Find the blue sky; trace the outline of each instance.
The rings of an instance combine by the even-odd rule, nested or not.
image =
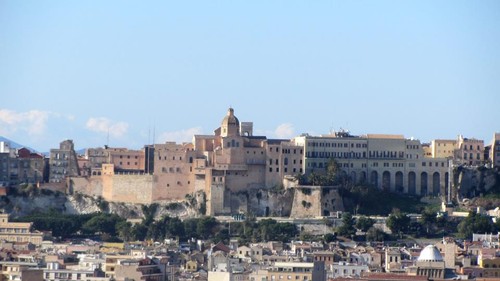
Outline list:
[[[254,134],[288,138],[306,132],[317,135],[347,127],[353,134],[381,133],[400,134],[426,141],[438,138],[453,139],[459,134],[489,141],[500,128],[500,1],[155,1],[0,1],[0,135],[44,152],[56,146],[64,139],[73,139],[77,148],[96,147],[105,145],[139,148],[152,141],[154,130],[155,142],[174,141],[190,141],[193,134],[212,134],[231,105],[240,121],[254,121]]]

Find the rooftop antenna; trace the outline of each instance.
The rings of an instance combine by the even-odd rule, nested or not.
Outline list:
[[[153,128],[153,146],[155,143],[155,123],[154,121]]]
[[[109,126],[107,129],[107,135],[106,146],[110,147],[109,146]]]

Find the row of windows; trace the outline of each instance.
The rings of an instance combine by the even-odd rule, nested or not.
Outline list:
[[[123,164],[123,162],[120,161],[119,164],[121,167]],[[127,165],[131,165],[131,162],[127,162],[126,166]],[[135,162],[134,165],[138,165],[138,162]]]
[[[283,171],[285,172],[283,173],[288,173],[288,168],[285,167]],[[293,168],[292,171],[292,173],[297,173],[297,169],[295,168]],[[269,169],[269,172],[273,172],[273,168],[271,166]],[[278,173],[279,173],[279,168],[275,168],[275,170],[274,171]],[[303,169],[301,168],[299,168],[299,173],[302,173],[303,171]]]
[[[227,147],[239,147],[239,142],[235,141],[236,140],[232,140],[229,142],[228,140],[226,148]]]
[[[285,154],[291,154],[292,150],[292,149],[282,149],[282,153]],[[293,149],[293,153],[293,154],[297,154],[297,149]],[[302,155],[303,151],[301,148],[299,151],[300,155],[301,153]]]
[[[440,163],[442,168],[443,167],[445,166],[445,163],[443,162],[435,162],[434,165],[435,167],[439,167],[439,165]],[[433,162],[428,162],[428,166],[431,167],[433,166]],[[426,167],[425,166],[427,165],[426,162],[422,162],[422,166]],[[446,165],[447,166],[449,166],[448,162]]]
[[[308,152],[306,153],[306,157],[313,158],[332,158],[330,157],[337,158],[348,158],[346,159],[353,158],[358,158],[356,159],[362,158],[366,158],[366,152],[361,153],[357,152],[319,152],[311,151],[313,152]]]
[[[473,153],[469,153],[469,159],[472,160],[474,159],[474,157]],[[467,160],[468,159],[467,154],[468,153],[464,153],[463,158],[465,160]],[[478,160],[480,160],[480,153],[477,153],[476,158]]]
[[[279,159],[276,159],[273,161],[273,159],[269,159],[269,165],[273,165],[273,162],[276,164],[274,165],[279,165]],[[288,165],[289,163],[289,161],[287,157],[286,157],[283,159],[284,165]],[[297,164],[297,159],[293,159],[293,163],[294,165]],[[300,166],[301,164],[302,166],[303,161],[301,158],[299,161]]]
[[[473,150],[473,145],[469,145],[469,150]],[[477,150],[481,150],[481,149],[480,145],[477,145]],[[468,150],[467,147],[467,145],[464,145],[464,150]]]
[[[182,185],[181,181],[177,181],[176,183],[179,187],[180,186]],[[168,184],[165,186],[170,187],[170,184],[166,183]],[[190,183],[190,181],[187,181],[188,186]]]
[[[396,152],[398,151],[370,151],[369,153],[369,157],[372,158],[404,158],[405,153],[402,151]]]
[[[247,154],[250,154],[250,151],[247,150]],[[265,154],[263,153],[265,152],[261,151],[261,155]],[[253,151],[254,156],[256,153],[256,151]]]
[[[307,143],[307,146],[314,147],[339,147],[349,148],[347,147],[355,148],[353,147],[360,148],[366,148],[368,144],[364,143],[351,143],[345,142],[339,143],[335,142],[329,143],[331,142],[316,142],[312,141]]]
[[[159,154],[158,159],[159,160],[160,160],[161,162],[162,158]],[[163,156],[163,160],[167,160],[167,156]],[[182,156],[179,156],[178,160],[182,161]],[[172,160],[176,160],[176,157],[174,156],[172,156]],[[192,161],[192,157],[190,157],[190,160]],[[191,162],[189,162],[191,163],[193,162]]]
[[[311,168],[322,168],[327,167],[327,163],[321,163],[323,162],[318,163],[314,162],[308,162],[308,167]],[[404,163],[396,162],[392,162],[392,166],[390,162],[383,162],[383,167],[404,167]],[[428,162],[428,166],[431,167],[434,165],[436,167],[445,167],[445,162],[434,162]],[[348,168],[353,168],[355,164],[351,163],[339,163],[339,167]],[[379,162],[373,162],[371,166],[374,167],[379,167]],[[362,162],[361,167],[366,169],[367,165],[367,164]],[[415,163],[408,163],[409,168],[410,167],[415,167]],[[427,162],[422,162],[422,166],[427,166]],[[446,163],[446,167],[450,164]]]
[[[407,145],[407,149],[418,149],[421,147],[418,145]]]
[[[123,155],[119,155],[121,156],[118,158],[123,159]],[[127,157],[127,159],[130,159],[131,158],[129,154]],[[135,156],[135,159],[138,159],[138,156]]]
[[[164,173],[168,173],[166,172],[173,173],[175,172],[179,173],[181,172],[181,168],[180,167],[176,167],[174,170],[174,167],[169,167],[167,170],[167,167],[162,167],[162,172]]]

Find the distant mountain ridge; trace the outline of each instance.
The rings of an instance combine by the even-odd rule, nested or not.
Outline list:
[[[20,144],[12,140],[2,136],[0,136],[0,142],[5,142],[9,143],[11,148],[18,149],[24,147],[28,149],[33,152],[40,153],[46,155],[46,156],[51,154],[50,153],[49,151],[45,152],[41,152],[37,150],[32,148],[25,145]],[[87,149],[86,148],[82,148],[82,149],[75,150],[76,153],[80,155],[84,155]]]
[[[36,152],[40,152],[37,150],[32,148],[18,143],[5,137],[1,136],[0,137],[0,142],[4,142],[9,143],[10,147],[16,149],[18,149],[24,147],[30,150],[31,151]]]

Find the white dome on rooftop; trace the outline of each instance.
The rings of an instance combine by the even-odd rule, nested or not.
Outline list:
[[[418,261],[443,261],[443,259],[441,254],[435,245],[428,245],[422,250],[418,259]]]

